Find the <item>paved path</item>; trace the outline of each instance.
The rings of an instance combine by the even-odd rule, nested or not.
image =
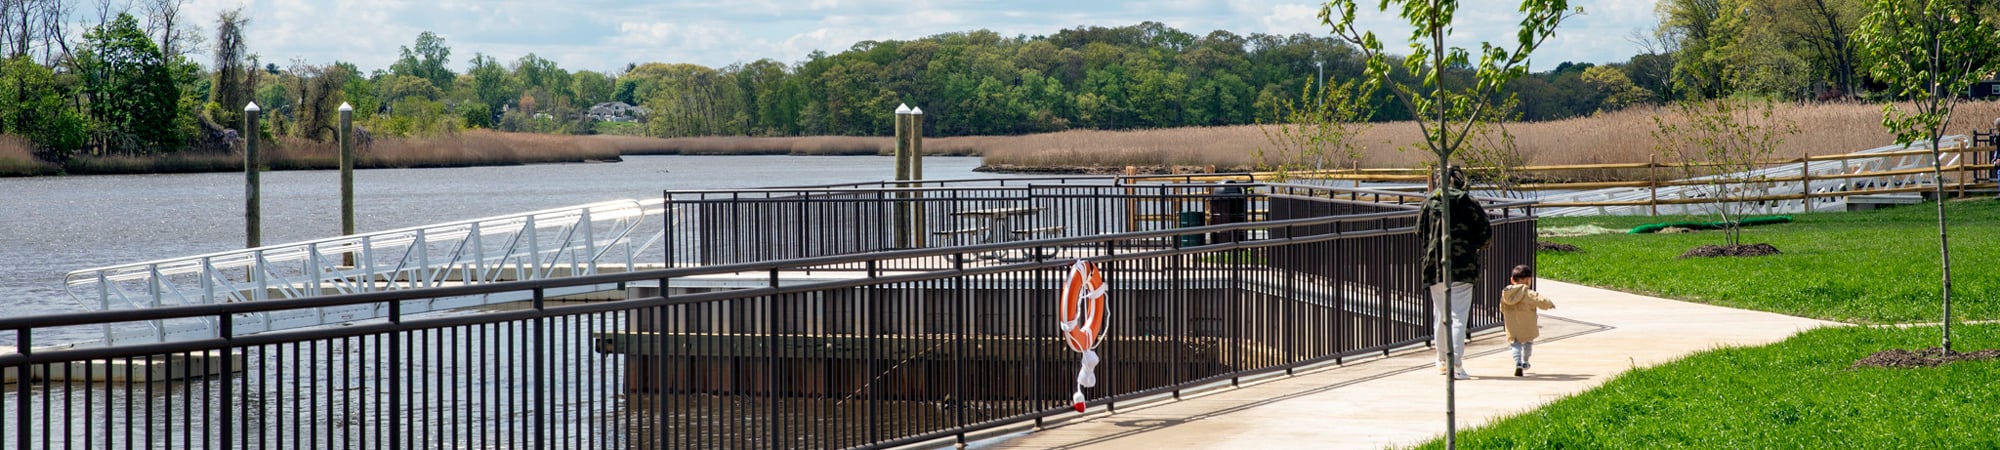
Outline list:
[[[1375,448],[1411,446],[1442,435],[1444,426],[1444,379],[1432,366],[1435,356],[1426,347],[1263,382],[1187,396],[1184,400],[1125,407],[1111,415],[1096,407],[1091,413],[1035,431],[1022,430],[970,443],[972,448],[1099,449]],[[1544,280],[1539,285],[1558,307],[1543,313],[1542,332],[1528,377],[1513,378],[1510,352],[1499,330],[1477,336],[1468,344],[1466,365],[1473,379],[1457,383],[1460,430],[1535,408],[1553,400],[1590,389],[1632,368],[1652,366],[1718,346],[1755,346],[1782,340],[1802,330],[1836,323],[1655,298]]]

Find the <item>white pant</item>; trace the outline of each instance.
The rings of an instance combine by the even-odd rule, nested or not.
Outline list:
[[[1464,372],[1463,359],[1468,317],[1473,293],[1473,285],[1465,282],[1452,282],[1449,294],[1449,303],[1451,363],[1459,372]],[[1431,295],[1435,317],[1442,318],[1446,317],[1446,300],[1447,292],[1445,283],[1437,283],[1430,286]],[[1437,354],[1437,365],[1442,368],[1446,363],[1446,348],[1443,340],[1447,334],[1440,330],[1435,330],[1433,344]]]

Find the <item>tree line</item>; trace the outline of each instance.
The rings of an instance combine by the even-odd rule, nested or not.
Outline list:
[[[0,0],[0,53],[7,57],[0,79],[0,132],[28,137],[43,160],[61,162],[75,155],[148,156],[187,150],[227,151],[240,132],[243,105],[254,100],[268,117],[263,135],[319,140],[331,139],[336,105],[350,102],[361,125],[374,136],[432,135],[470,128],[565,134],[607,133],[665,137],[716,136],[884,135],[890,131],[895,105],[907,103],[927,111],[926,133],[939,136],[1016,134],[1065,130],[1241,125],[1284,121],[1287,106],[1315,98],[1317,87],[1362,78],[1367,60],[1352,44],[1328,36],[1213,33],[1196,35],[1153,22],[1117,27],[1076,27],[1045,36],[1006,36],[984,30],[943,34],[905,41],[864,41],[838,53],[814,52],[795,64],[766,59],[716,68],[684,63],[638,62],[615,72],[571,71],[533,53],[509,60],[477,52],[459,62],[445,37],[423,31],[389,67],[366,71],[349,62],[265,61],[253,53],[254,21],[236,9],[211,18],[184,18],[179,9],[189,0],[143,0],[121,11],[105,0],[86,12],[62,0]],[[1664,0],[1659,6],[1660,28],[1630,37],[1645,49],[1622,63],[1561,63],[1510,81],[1504,90],[1516,120],[1549,120],[1685,99],[1739,96],[1791,99],[1844,98],[1878,91],[1850,37],[1862,11],[1861,0]],[[1365,121],[1408,120],[1409,110],[1376,91]],[[608,101],[640,106],[636,120],[607,120],[590,109]],[[1470,67],[1450,67],[1441,76],[1470,80]],[[1417,82],[1401,69],[1387,75],[1405,82]]]

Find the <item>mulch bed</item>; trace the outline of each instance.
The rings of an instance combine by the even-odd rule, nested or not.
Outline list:
[[[1910,368],[1933,367],[1955,362],[2000,359],[2000,350],[1993,349],[1970,352],[1946,352],[1942,347],[1933,347],[1915,351],[1900,349],[1891,349],[1875,353],[1854,363],[1850,368],[1855,369],[1868,367],[1879,368]]]
[[[1574,245],[1550,242],[1538,242],[1538,251],[1548,251],[1566,253],[1572,253],[1581,252],[1582,249]]]
[[[1757,244],[1743,244],[1726,246],[1722,245],[1703,245],[1690,250],[1683,254],[1678,258],[1703,257],[1741,257],[1774,255],[1782,253],[1771,244],[1759,243]]]

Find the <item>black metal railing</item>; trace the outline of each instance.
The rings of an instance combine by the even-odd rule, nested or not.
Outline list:
[[[1066,413],[1078,362],[1057,338],[1054,299],[1068,263],[1079,258],[1097,261],[1107,277],[1112,315],[1096,386],[1085,391],[1096,405],[1422,343],[1429,338],[1430,309],[1416,281],[1412,199],[1402,194],[1278,185],[1247,185],[1254,220],[1198,227],[1129,230],[1130,209],[1095,220],[1063,217],[1077,205],[1112,208],[1161,198],[1160,204],[1207,205],[1212,193],[1181,187],[1073,186],[959,192],[932,205],[940,208],[1029,199],[1051,222],[1084,230],[1011,242],[910,249],[853,248],[862,252],[558,279],[272,301],[0,319],[0,333],[11,333],[22,353],[0,356],[0,368],[25,375],[0,395],[0,440],[9,448],[842,448],[904,445]],[[65,326],[136,323],[167,319],[205,319],[220,326],[216,338],[114,347],[37,348],[36,331]],[[1507,266],[1534,261],[1534,218],[1527,204],[1491,204],[1497,239],[1487,251],[1473,328],[1497,327],[1495,299]],[[236,336],[227,326],[236,315],[378,304],[387,318],[333,327]],[[896,201],[899,190],[854,189],[845,199],[832,190],[778,203],[811,213],[875,215],[859,203]],[[399,312],[407,302],[500,292],[528,292],[536,300],[505,308],[413,315]],[[641,294],[620,302],[558,302],[543,295],[554,288],[625,283]],[[980,259],[994,253],[1018,255],[1012,259]]]

